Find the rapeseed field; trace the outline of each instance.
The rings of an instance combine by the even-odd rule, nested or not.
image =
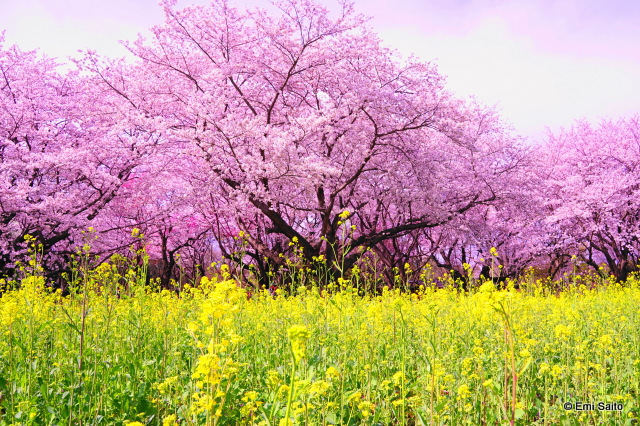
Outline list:
[[[32,264],[19,282],[5,283],[0,302],[0,425],[333,425],[475,425],[636,424],[639,411],[640,350],[640,281],[633,277],[624,284],[578,276],[567,290],[556,291],[531,278],[498,290],[492,281],[485,281],[466,293],[450,285],[441,290],[427,280],[413,293],[385,288],[373,294],[359,290],[346,279],[327,289],[300,285],[291,292],[244,289],[224,265],[194,287],[187,285],[180,291],[159,290],[146,280],[144,269],[105,263],[70,277],[67,291],[48,289],[38,268]]]

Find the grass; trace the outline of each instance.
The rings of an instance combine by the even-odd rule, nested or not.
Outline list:
[[[6,283],[0,303],[0,425],[142,425],[324,424],[365,425],[515,424],[528,425],[638,424],[640,371],[640,282],[634,277],[623,285],[600,279],[595,287],[587,277],[579,277],[568,291],[556,292],[531,280],[498,291],[489,280],[470,293],[451,288],[438,289],[428,281],[415,293],[384,289],[381,294],[365,294],[343,279],[339,288],[298,287],[292,294],[246,291],[232,279],[227,268],[178,293],[146,286],[145,269],[105,263],[92,271],[78,264],[67,295],[47,289],[35,261],[18,283]],[[563,403],[606,403],[611,410],[565,410]]]

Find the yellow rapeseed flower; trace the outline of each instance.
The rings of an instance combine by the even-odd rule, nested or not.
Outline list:
[[[306,347],[306,342],[310,335],[309,331],[307,327],[303,325],[294,325],[288,329],[288,333],[291,344],[291,348],[294,355],[295,361],[298,362],[305,357]]]

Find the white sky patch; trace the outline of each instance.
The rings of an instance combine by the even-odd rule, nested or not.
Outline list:
[[[603,61],[590,57],[561,55],[544,51],[535,47],[532,42],[509,32],[506,25],[499,19],[492,18],[484,20],[477,28],[463,36],[433,35],[424,35],[413,29],[389,29],[381,31],[381,38],[405,55],[413,53],[418,57],[435,59],[441,73],[447,76],[448,87],[459,96],[475,96],[485,104],[497,106],[506,121],[512,124],[517,131],[534,138],[540,137],[547,126],[553,129],[571,124],[574,120],[584,118],[596,121],[600,118],[618,116],[640,111],[640,64],[636,64],[613,60]]]
[[[131,7],[136,5],[135,1],[127,5],[126,1],[118,0],[112,3],[110,7],[105,8],[109,2],[68,0],[49,1],[43,0],[24,0],[12,1],[0,0],[0,29],[4,30],[7,44],[17,44],[24,50],[38,49],[44,54],[64,60],[70,56],[78,57],[78,51],[90,49],[106,56],[119,57],[127,55],[127,51],[118,40],[134,40],[139,32],[145,32],[150,26],[162,22],[162,10],[152,1],[144,0],[150,13],[144,14],[139,8]],[[139,17],[133,12],[138,12]]]

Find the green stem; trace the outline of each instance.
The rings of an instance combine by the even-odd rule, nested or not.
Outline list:
[[[290,384],[287,403],[287,408],[285,418],[288,424],[290,418],[291,408],[293,400],[294,392],[295,380],[296,368],[296,364],[295,357],[292,351],[292,371],[290,380]]]

